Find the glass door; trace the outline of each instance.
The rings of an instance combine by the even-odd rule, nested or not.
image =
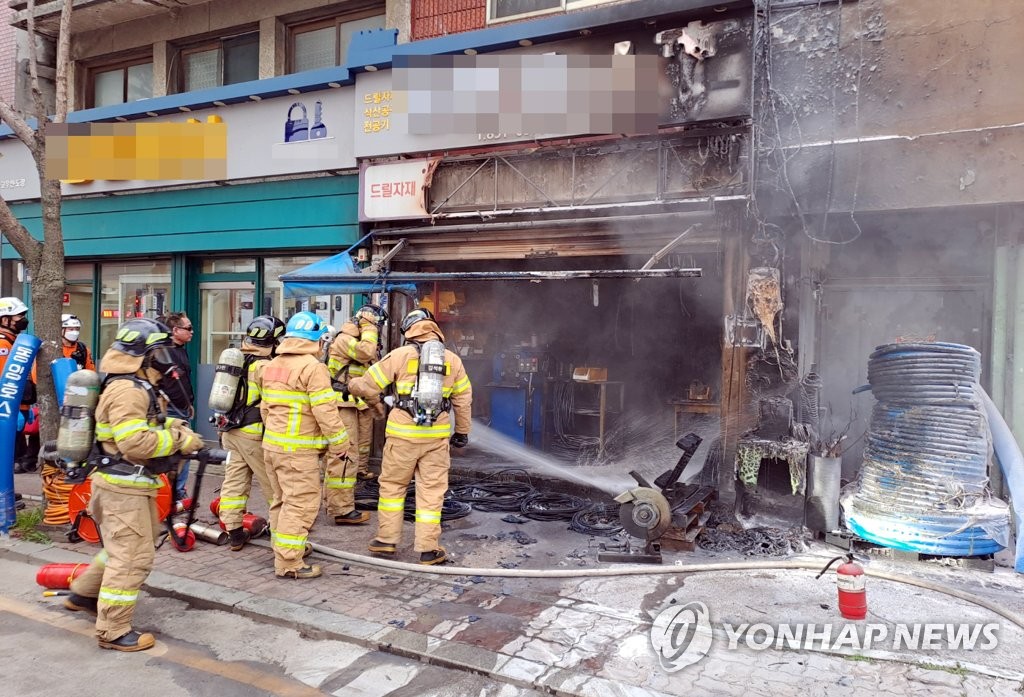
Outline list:
[[[256,315],[255,308],[256,285],[254,280],[234,281],[212,281],[199,283],[198,319],[198,346],[188,348],[199,351],[196,378],[196,429],[206,439],[217,440],[216,428],[208,421],[212,415],[207,404],[216,366],[221,352],[228,347],[240,348],[246,327]]]

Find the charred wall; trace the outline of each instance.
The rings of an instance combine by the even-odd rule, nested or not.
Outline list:
[[[1018,434],[1024,433],[1024,405],[1014,405],[1012,380],[1016,329],[1009,309],[1019,302],[1014,280],[1024,175],[1024,78],[1019,69],[1023,58],[1024,6],[990,0],[966,3],[943,0],[870,0],[821,3],[756,2],[754,132],[755,233],[800,258],[799,273],[788,277],[788,297],[799,298],[801,373],[817,362],[825,380],[823,400],[839,430],[852,419],[851,441],[865,429],[872,402],[870,394],[851,396],[851,390],[866,381],[867,357],[877,344],[918,338],[969,344],[983,353],[985,388],[1005,394],[1003,414],[1021,412]],[[858,469],[863,442],[853,445],[844,458],[844,476],[851,479]]]

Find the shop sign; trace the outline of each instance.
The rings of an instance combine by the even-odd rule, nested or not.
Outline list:
[[[657,31],[653,28],[631,29],[609,36],[571,39],[474,56],[408,56],[391,70],[357,73],[355,86],[354,153],[357,159],[463,149],[486,149],[500,144],[597,134],[644,134],[657,127],[750,116],[751,76],[750,17],[706,22],[694,20]]]
[[[360,204],[359,221],[390,220],[429,217],[426,207],[426,192],[440,158],[425,158],[378,164],[364,164],[360,171]]]
[[[227,131],[226,180],[234,180],[334,170],[356,169],[352,143],[353,138],[354,92],[352,86],[293,95],[187,113],[154,117],[128,122],[132,124],[224,122]],[[0,198],[12,201],[38,198],[40,194],[36,168],[28,149],[15,138],[0,139]],[[140,179],[127,180],[76,179],[61,181],[64,195],[88,194],[193,184],[198,180]]]

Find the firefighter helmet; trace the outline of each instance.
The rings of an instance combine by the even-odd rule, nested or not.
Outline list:
[[[388,315],[386,311],[378,305],[372,304],[365,304],[356,313],[356,318],[364,318],[374,324],[379,326],[388,320]]]
[[[111,348],[131,356],[140,357],[145,355],[155,348],[171,345],[170,330],[164,323],[148,318],[136,318],[123,323],[119,328]]]
[[[314,313],[305,311],[296,314],[290,318],[286,326],[286,331],[285,338],[300,338],[312,341],[319,341],[326,331],[327,324],[323,319]]]
[[[279,318],[269,315],[261,315],[254,318],[247,327],[246,334],[246,340],[252,344],[259,346],[267,346],[271,347],[276,346],[285,331],[285,324]]]
[[[425,308],[416,308],[407,314],[403,320],[401,326],[401,330],[403,334],[409,330],[413,325],[421,321],[427,320],[434,321],[435,319],[431,311]]]
[[[0,317],[22,315],[27,313],[29,309],[23,301],[16,297],[2,297],[0,300]]]
[[[81,329],[82,325],[81,320],[76,315],[70,314],[63,314],[61,317],[61,323],[62,329]]]

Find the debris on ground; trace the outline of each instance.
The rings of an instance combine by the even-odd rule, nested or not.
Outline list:
[[[521,545],[525,545],[534,544],[538,542],[537,538],[533,538],[521,531],[518,530],[514,531],[500,533],[494,537],[497,540],[511,539]]]
[[[399,620],[395,619],[397,620],[392,620],[387,623],[398,628],[403,628],[406,626],[406,622],[403,620]]]
[[[528,520],[519,516],[508,514],[500,519],[504,522],[516,524],[523,524],[528,522]]]
[[[749,556],[757,556],[778,557],[787,556],[805,547],[799,531],[770,528],[755,528],[734,532],[724,526],[712,528],[706,528],[697,539],[697,545],[704,550],[719,552],[736,552]]]
[[[519,562],[509,561],[498,562],[498,564],[501,568],[510,569],[519,568]]]

